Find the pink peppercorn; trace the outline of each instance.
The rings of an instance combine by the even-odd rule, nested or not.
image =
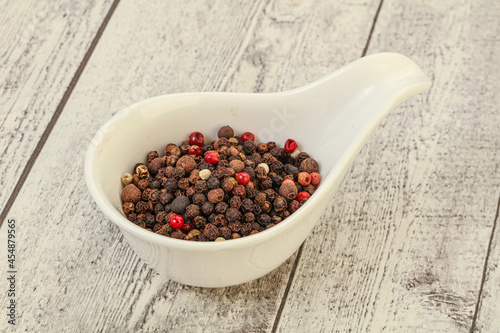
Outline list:
[[[241,139],[244,141],[249,141],[247,140],[255,141],[255,136],[250,132],[246,132],[241,135]]]
[[[294,139],[289,139],[285,141],[284,148],[285,152],[290,153],[294,151],[294,150],[298,148],[298,146]]]
[[[242,173],[235,173],[236,179],[241,185],[246,185],[248,184],[250,180],[250,176],[245,172],[240,172]]]
[[[204,160],[208,163],[209,163],[213,165],[217,164],[220,160],[220,155],[215,151],[208,151],[205,153]]]
[[[320,174],[316,172],[313,172],[310,174],[311,178],[311,184],[313,185],[317,185],[321,182],[321,178]]]
[[[301,199],[308,198],[306,199],[310,198],[310,194],[308,192],[304,191],[297,193],[297,201],[299,202],[303,200]]]
[[[310,184],[312,179],[310,174],[306,172],[300,172],[298,175],[298,181],[300,185],[306,186]]]
[[[199,146],[197,145],[193,145],[189,148],[188,153],[190,155],[198,156],[201,155],[203,153],[203,149]]]
[[[190,134],[189,139],[189,143],[192,145],[202,146],[204,142],[204,137],[202,133],[198,132],[194,132]]]

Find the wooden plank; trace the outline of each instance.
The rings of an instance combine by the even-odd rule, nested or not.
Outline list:
[[[378,2],[331,5],[326,1],[315,3],[306,1],[295,4],[283,1],[233,2],[229,5],[199,1],[189,3],[150,1],[146,7],[136,1],[122,1],[116,10],[90,61],[10,212],[20,223],[21,288],[19,292],[20,330],[115,331],[160,331],[197,332],[221,330],[239,332],[271,330],[288,278],[294,257],[268,276],[246,285],[216,290],[185,287],[172,282],[164,282],[138,259],[124,242],[117,228],[104,218],[88,194],[83,181],[83,162],[86,149],[94,133],[115,111],[135,101],[154,95],[170,92],[201,90],[265,91],[295,87],[326,74],[359,56],[364,45]],[[349,22],[349,25],[331,26],[335,22]]]
[[[500,328],[500,246],[499,229],[498,225],[499,221],[499,205],[497,212],[491,231],[491,239],[488,250],[488,255],[485,262],[485,270],[483,274],[482,288],[479,301],[477,305],[473,330],[475,332],[497,332]],[[478,26],[474,27],[473,34],[478,47],[485,49],[484,56],[490,65],[479,63],[475,65],[482,68],[482,72],[490,79],[483,83],[480,96],[486,96],[492,100],[493,104],[493,111],[495,107],[498,115],[498,106],[500,102],[500,96],[494,91],[498,91],[499,85],[500,70],[497,65],[495,68],[496,59],[500,58],[500,45],[497,38],[500,34],[500,25],[496,18],[500,12],[500,4],[495,2],[490,4],[485,8],[477,6],[478,13],[473,14],[481,18],[481,30]],[[498,179],[498,166],[500,165],[497,153],[491,157],[490,163],[496,163],[496,169],[492,179]],[[497,136],[492,136],[493,139],[489,145],[492,149],[499,146],[500,141]],[[495,194],[492,190],[492,195],[498,196],[498,188]]]
[[[0,180],[0,207],[5,207],[7,201],[52,117],[100,26],[112,4],[112,0],[97,0],[79,3],[71,1],[3,1],[0,12],[1,52],[0,80],[2,87],[0,94],[0,122],[1,126],[0,143],[0,166],[2,173]]]
[[[292,287],[278,328],[279,332],[291,332],[307,326],[310,331],[403,332],[466,332],[470,330],[481,281],[484,261],[495,217],[500,183],[498,168],[500,157],[498,133],[500,118],[498,111],[498,95],[492,87],[498,86],[499,70],[495,59],[499,59],[498,44],[499,21],[493,18],[499,6],[490,2],[452,1],[442,3],[384,0],[368,53],[390,50],[406,54],[418,62],[433,80],[433,86],[429,92],[402,104],[383,122],[355,162],[332,203],[332,212],[328,212],[306,243],[297,271],[298,278]],[[494,331],[494,316],[498,317],[498,251],[493,251],[487,284],[488,296],[483,297],[484,316],[477,323]]]

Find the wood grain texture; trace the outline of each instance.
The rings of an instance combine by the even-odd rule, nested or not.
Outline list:
[[[1,87],[0,96],[0,169],[2,173],[0,180],[0,207],[4,207],[35,148],[43,134],[99,28],[113,1],[105,0],[94,0],[85,2],[63,1],[2,1],[0,15],[0,26],[1,38],[0,53],[1,57],[0,76]]]
[[[306,240],[294,276],[290,279],[297,253],[271,274],[247,284],[230,288],[208,289],[189,287],[162,279],[137,258],[114,225],[104,217],[90,197],[83,181],[83,157],[94,133],[116,111],[145,97],[184,91],[277,91],[297,87],[325,75],[362,55],[380,1],[351,1],[341,2],[297,0],[235,1],[228,3],[212,1],[144,1],[121,0],[9,214],[18,221],[19,282],[17,331],[38,332],[272,332],[274,326],[278,332],[469,332],[478,300],[476,327],[477,332],[498,332],[499,272],[498,227],[492,235],[500,192],[499,83],[498,5],[486,0],[480,2],[447,0],[442,2],[384,0],[367,52],[394,51],[405,54],[419,63],[435,84],[430,91],[400,105],[381,124],[355,162],[314,233]],[[62,51],[68,63],[51,67],[47,72],[59,78],[47,86],[32,78],[20,98],[4,89],[5,101],[30,99],[33,106],[61,100],[65,77],[58,71],[76,69],[88,31],[82,27],[69,47],[82,43],[79,49]],[[38,46],[12,42],[12,54],[33,51],[31,68],[18,75],[37,78],[45,76],[44,52],[35,52]],[[32,119],[26,111],[18,120],[28,127],[18,127],[24,141],[29,125],[42,132],[50,107],[43,107]],[[9,15],[38,11],[16,3]],[[60,27],[57,14],[39,24]],[[39,29],[40,38],[51,36],[52,30]],[[96,2],[85,13],[101,12]],[[6,290],[6,279],[0,279],[0,290]],[[1,320],[0,331],[8,330],[6,321]],[[6,234],[4,225],[0,231],[2,245]],[[37,143],[36,130],[30,141],[33,147]],[[15,157],[20,167],[25,155]],[[0,299],[0,307],[6,308],[6,299]],[[84,18],[77,18],[75,24],[83,24]],[[18,146],[11,142],[6,152]]]
[[[500,8],[500,4],[496,2],[482,8],[483,3],[476,5],[474,14],[481,23],[474,26],[471,31],[476,46],[484,50],[482,58],[476,65],[483,75],[479,76],[489,78],[480,84],[482,89],[478,90],[479,98],[491,99],[491,109],[495,115],[495,119],[498,119],[500,100],[500,68],[496,59],[500,59],[500,45],[498,37],[500,33],[500,25],[497,19]],[[484,269],[481,294],[477,308],[476,321],[473,328],[475,332],[500,332],[500,255],[499,218],[500,200],[493,227]],[[489,162],[495,170],[491,177],[497,183],[500,176],[500,164],[498,159],[491,158]],[[492,139],[488,145],[490,151],[498,152],[500,141],[492,129]],[[498,196],[500,195],[498,190],[491,195]],[[499,125],[496,121],[497,131]]]
[[[22,266],[21,271],[30,271],[30,276],[21,275],[22,288],[19,300],[21,330],[42,329],[52,331],[144,330],[203,331],[221,327],[233,331],[268,331],[272,327],[294,257],[272,274],[247,285],[217,290],[206,290],[181,286],[175,283],[165,282],[140,262],[124,243],[119,231],[106,221],[91,200],[83,184],[83,161],[85,150],[97,128],[116,110],[143,98],[168,92],[229,89],[224,86],[230,81],[234,90],[248,91],[246,84],[254,79],[240,73],[242,58],[247,57],[256,36],[261,40],[272,37],[267,43],[272,43],[278,31],[288,31],[293,18],[280,4],[252,3],[230,6],[193,2],[186,8],[178,4],[128,2],[123,1],[117,9],[63,113],[23,189],[12,209],[12,215],[22,222],[20,249]],[[276,24],[272,33],[267,33],[265,23],[286,17],[285,23]],[[58,168],[57,177],[48,177],[45,171]],[[33,233],[28,231],[37,226],[38,221],[44,221],[44,227]],[[292,48],[275,50],[284,58]],[[204,313],[200,321],[193,321],[193,313]],[[368,6],[364,14],[367,20],[371,12]],[[309,15],[317,15],[324,9],[319,8]],[[155,21],[156,25],[145,25],[144,21]],[[281,65],[280,60],[274,60],[274,67]],[[304,22],[297,20],[295,30]],[[330,29],[325,21],[321,29]],[[362,16],[357,24],[365,25]]]
[[[500,183],[498,173],[500,159],[498,130],[500,121],[494,86],[498,84],[498,67],[493,59],[500,58],[481,34],[494,36],[500,24],[492,20],[482,21],[490,13],[497,12],[496,4],[461,1],[433,4],[426,2],[384,1],[368,52],[394,51],[409,55],[431,76],[434,85],[429,92],[405,102],[390,114],[377,130],[357,159],[332,203],[332,210],[306,242],[297,273],[299,277],[290,292],[278,331],[286,332],[295,331],[308,325],[312,331],[399,332],[469,332],[480,287],[484,262],[495,216]],[[495,267],[492,263],[490,289],[495,294]],[[496,306],[492,305],[484,322],[492,321]],[[500,328],[491,326],[489,332]]]
[[[258,77],[265,77],[276,71],[291,88],[326,74],[359,56],[363,43],[354,51],[350,50],[352,40],[365,41],[370,27],[365,24],[373,17],[377,2],[371,5],[329,7],[326,2],[317,7],[305,2],[302,7],[284,2],[241,2],[229,6],[219,3],[192,2],[187,6],[180,3],[122,1],[116,10],[34,168],[12,209],[12,215],[22,222],[20,248],[22,271],[30,273],[21,277],[22,288],[19,295],[20,330],[79,331],[212,331],[218,329],[236,332],[271,331],[294,257],[268,276],[246,285],[216,290],[185,287],[172,282],[165,282],[139,261],[124,242],[118,230],[100,213],[88,194],[83,182],[83,161],[86,148],[97,129],[117,110],[140,99],[163,93],[196,90],[229,90],[252,91],[286,88],[279,81],[275,87],[270,84],[277,80],[258,82]],[[338,42],[325,45],[317,54],[302,49],[313,48],[314,42],[305,36],[298,39],[294,37],[302,28],[321,36],[327,31],[328,37]],[[354,18],[359,30],[350,34],[332,29],[329,20],[345,20],[344,14]],[[280,34],[301,43],[256,52],[255,45],[261,42],[272,46]],[[47,177],[47,170],[56,170],[58,177]],[[339,48],[351,51],[344,55]],[[260,61],[246,61],[260,57]],[[308,64],[313,71],[304,69]],[[248,76],[249,71],[258,75]]]

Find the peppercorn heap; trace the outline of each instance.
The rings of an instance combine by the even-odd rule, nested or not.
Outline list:
[[[162,158],[155,150],[147,153],[146,162],[136,164],[132,174],[126,173],[120,178],[124,187],[121,196],[123,203],[123,211],[129,220],[142,227],[161,235],[179,239],[205,241],[216,241],[232,239],[254,234],[269,228],[281,222],[302,206],[315,191],[321,180],[318,163],[306,153],[299,151],[297,143],[290,139],[286,141],[283,148],[279,148],[275,142],[255,143],[255,136],[248,131],[239,136],[234,136],[234,130],[227,125],[218,130],[218,140],[204,146],[204,135],[199,132],[191,133],[188,138],[178,146],[172,143],[167,145]]]

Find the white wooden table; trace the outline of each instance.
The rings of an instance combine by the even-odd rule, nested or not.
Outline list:
[[[500,184],[500,1],[360,0],[335,1],[289,0],[224,1],[99,0],[87,1],[53,0],[0,1],[0,138],[1,306],[0,331],[8,332],[500,332],[500,236],[498,227]],[[272,273],[251,283],[223,289],[206,289],[190,287],[163,280],[134,254],[115,225],[106,219],[91,199],[84,182],[83,163],[88,144],[99,127],[118,110],[134,102],[156,95],[187,91],[272,92],[298,87],[325,75],[362,56],[382,51],[402,52],[420,65],[433,81],[432,89],[400,105],[383,121],[355,161],[320,222],[298,252]],[[16,230],[15,268],[9,269],[7,239],[9,230]],[[11,299],[15,301],[15,325],[8,324]],[[15,296],[8,296],[10,275],[15,275]]]

